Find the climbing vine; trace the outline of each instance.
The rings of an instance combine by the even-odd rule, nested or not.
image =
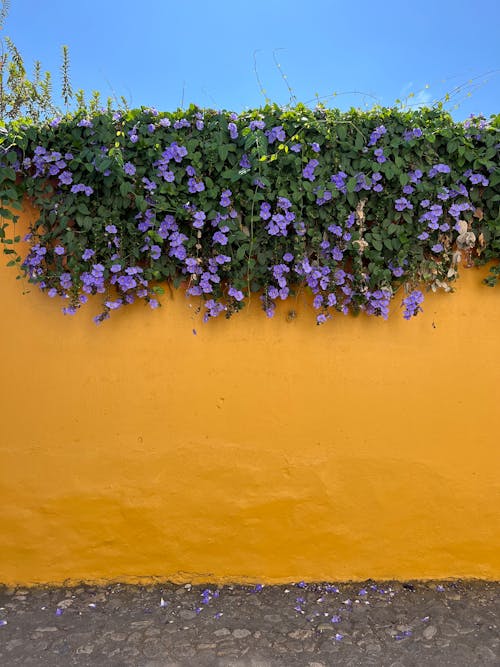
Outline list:
[[[93,294],[102,295],[102,310],[95,320],[102,323],[115,310],[142,299],[152,308],[159,307],[165,282],[183,288],[189,297],[202,297],[205,319],[239,311],[252,293],[257,293],[268,316],[273,316],[277,300],[285,300],[302,286],[311,291],[318,324],[326,321],[337,312],[358,312],[387,317],[391,299],[399,298],[405,319],[421,311],[425,288],[451,290],[460,266],[494,262],[487,283],[494,286],[499,276],[500,222],[499,116],[457,122],[440,107],[411,111],[378,107],[369,112],[271,105],[239,114],[193,107],[164,114],[152,109],[91,112],[87,110],[45,121],[14,120],[0,134],[1,237],[10,263],[50,297],[62,299],[64,314],[74,314]],[[21,255],[20,237],[12,232],[18,211],[27,197],[39,213],[26,238],[29,250]]]

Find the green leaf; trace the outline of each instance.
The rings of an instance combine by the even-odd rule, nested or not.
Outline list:
[[[218,146],[218,154],[220,158],[223,162],[227,159],[229,148],[227,144],[223,144]]]

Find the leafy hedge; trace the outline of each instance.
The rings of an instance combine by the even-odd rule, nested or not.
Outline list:
[[[96,322],[106,319],[112,311],[142,298],[155,309],[165,281],[184,286],[188,296],[203,296],[205,319],[240,310],[251,292],[258,292],[265,312],[272,317],[276,303],[304,285],[312,291],[319,324],[336,312],[360,312],[387,317],[390,301],[399,291],[407,320],[421,311],[422,287],[450,290],[461,261],[469,265],[500,259],[500,221],[499,116],[456,122],[440,108],[407,111],[380,107],[369,112],[310,109],[301,105],[291,109],[271,106],[238,114],[190,107],[187,111],[160,113],[153,109],[98,113],[89,118],[81,113],[43,123],[12,122],[0,137],[1,235],[11,262],[51,297],[63,297],[65,314],[73,314],[93,294],[102,294],[103,309]],[[28,256],[18,256],[19,239],[8,230],[26,195],[40,212],[30,231]],[[496,264],[486,282],[495,284],[500,272]]]

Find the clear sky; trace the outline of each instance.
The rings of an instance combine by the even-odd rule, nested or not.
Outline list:
[[[105,95],[124,95],[132,106],[150,105],[166,111],[194,103],[200,106],[238,110],[263,104],[266,100],[257,81],[256,72],[269,99],[283,105],[291,100],[283,73],[298,101],[314,104],[316,94],[330,106],[367,108],[374,103],[389,105],[413,92],[409,104],[428,102],[453,92],[448,108],[458,119],[479,111],[487,115],[500,112],[500,0],[356,0],[74,0],[13,0],[5,31],[15,42],[28,63],[40,58],[44,67],[56,73],[59,69],[61,44],[69,44],[73,87],[87,90],[98,89]]]

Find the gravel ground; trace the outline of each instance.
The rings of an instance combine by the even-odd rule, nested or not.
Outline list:
[[[500,583],[470,581],[438,582],[367,582],[361,583],[295,583],[284,586],[201,586],[162,584],[147,587],[115,584],[104,587],[37,588],[15,589],[0,587],[0,666],[7,667],[18,665],[50,666],[91,665],[153,667],[296,667],[365,666],[400,667],[500,665]]]

